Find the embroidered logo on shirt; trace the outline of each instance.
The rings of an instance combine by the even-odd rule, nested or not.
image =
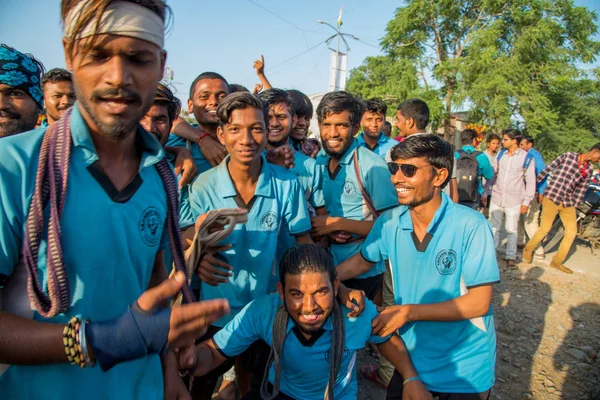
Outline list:
[[[443,250],[438,253],[435,260],[436,267],[441,275],[449,275],[453,274],[456,268],[457,264],[457,255],[454,250],[448,249],[450,250]]]
[[[276,231],[278,227],[278,221],[277,215],[275,212],[269,211],[261,217],[261,228],[264,232],[269,233]]]
[[[342,196],[346,197],[351,198],[355,197],[357,193],[357,189],[356,184],[352,181],[347,179],[344,183]]]
[[[149,207],[144,210],[141,216],[139,223],[139,229],[143,240],[145,244],[149,246],[153,246],[157,245],[160,237],[161,218],[158,210],[154,207]]]

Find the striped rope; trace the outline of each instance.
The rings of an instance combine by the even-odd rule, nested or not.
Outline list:
[[[34,191],[26,221],[26,227],[22,250],[23,261],[28,275],[27,287],[30,300],[39,314],[46,318],[51,318],[66,311],[70,304],[70,293],[63,253],[60,221],[64,208],[68,184],[70,152],[71,148],[70,118],[72,110],[68,110],[61,119],[49,127],[44,135],[41,147]],[[163,159],[155,165],[167,193],[167,226],[175,268],[187,275],[183,253],[181,234],[178,225],[178,195],[175,177],[166,160]],[[48,295],[44,290],[40,281],[37,267],[39,255],[39,250],[46,219],[44,213],[48,209],[46,268]],[[185,303],[195,301],[192,291],[186,283],[182,289]]]

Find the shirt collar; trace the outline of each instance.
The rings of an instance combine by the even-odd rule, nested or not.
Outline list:
[[[71,133],[74,147],[82,150],[87,159],[88,164],[91,164],[99,159],[95,148],[89,129],[82,116],[78,106],[78,101],[73,106],[70,123]],[[151,165],[155,164],[165,157],[165,152],[162,146],[154,136],[146,131],[138,124],[136,132],[136,145],[141,146],[142,154],[140,165],[140,170]]]
[[[352,162],[354,150],[359,146],[358,139],[354,138],[350,146],[340,159],[339,163],[347,165]],[[331,156],[322,150],[317,157],[317,163],[321,165],[328,165]]]
[[[429,225],[427,229],[427,233],[434,233],[446,212],[449,207],[452,207],[451,201],[448,196],[443,192],[441,193],[442,201],[440,206],[435,212],[432,220]],[[413,231],[414,229],[413,223],[407,206],[402,206],[404,209],[400,213],[400,227],[404,230]]]
[[[462,150],[465,151],[474,152],[475,150],[475,148],[471,145],[466,145],[462,147]]]
[[[235,188],[227,167],[230,157],[228,154],[223,161],[217,166],[217,174],[219,175],[218,182],[216,189],[217,192],[222,198],[233,197],[237,196],[238,194]],[[254,196],[270,197],[272,195],[271,178],[273,174],[272,170],[266,160],[265,156],[261,154],[261,163],[262,161],[261,169],[255,191]]]

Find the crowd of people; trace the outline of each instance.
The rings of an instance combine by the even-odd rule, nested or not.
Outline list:
[[[252,92],[215,72],[201,72],[190,86],[187,107],[197,123],[192,125],[180,116],[183,105],[168,86],[160,82],[165,65],[164,30],[170,8],[161,0],[62,0],[61,11],[67,69],[48,70],[31,54],[0,44],[0,392],[9,399],[60,399],[81,391],[89,399],[211,399],[216,389],[220,399],[348,399],[357,397],[357,351],[372,345],[380,355],[380,365],[367,365],[359,372],[387,390],[387,399],[488,399],[495,383],[496,339],[491,301],[494,284],[501,280],[497,258],[501,232],[506,232],[506,268],[516,268],[518,245],[524,245],[523,262],[544,256],[539,246],[558,213],[565,227],[565,237],[550,266],[571,273],[563,263],[576,235],[575,208],[581,201],[600,156],[600,142],[585,153],[566,152],[546,166],[532,139],[513,128],[487,136],[482,152],[477,131],[461,131],[460,150],[428,131],[430,109],[422,99],[408,99],[397,106],[395,124],[400,134],[394,141],[386,103],[378,98],[362,100],[343,90],[326,94],[315,109],[304,92],[274,88],[264,74],[264,57],[253,65],[260,80]],[[318,134],[308,135],[313,112],[318,118]]]

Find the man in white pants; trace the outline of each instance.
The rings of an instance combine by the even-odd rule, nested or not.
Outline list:
[[[524,167],[527,153],[518,146],[522,137],[520,131],[513,129],[503,131],[502,145],[506,151],[501,151],[498,156],[497,163],[498,168],[496,180],[493,186],[489,212],[489,219],[493,229],[496,249],[499,245],[499,235],[503,220],[505,216],[505,227],[507,239],[506,256],[507,268],[516,268],[517,236],[518,226],[520,215],[528,212],[529,206],[535,194],[536,182],[534,162]]]

